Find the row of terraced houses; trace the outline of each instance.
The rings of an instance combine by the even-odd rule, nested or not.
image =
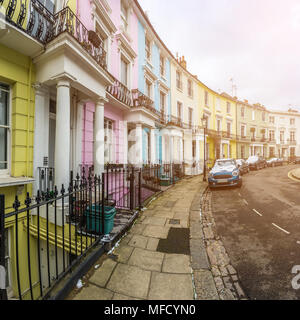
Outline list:
[[[173,55],[156,32],[137,0],[0,0],[0,193],[5,196],[5,245],[6,286],[12,297],[27,298],[40,296],[38,270],[28,271],[32,267],[19,256],[19,251],[34,258],[36,254],[28,249],[38,250],[36,229],[29,227],[29,221],[16,229],[13,216],[8,216],[12,211],[12,203],[18,209],[15,196],[22,205],[29,196],[37,193],[45,176],[58,186],[69,186],[71,170],[75,174],[85,168],[93,168],[93,173],[99,176],[104,172],[107,164],[139,166],[183,164],[184,175],[197,175],[203,172],[204,162],[209,168],[217,158],[245,158],[259,154],[267,158],[275,156],[286,158],[300,156],[300,115],[296,110],[282,111],[272,111],[258,103],[254,105],[224,93],[218,93],[208,87],[189,71],[185,58]],[[23,269],[32,279],[30,286],[21,274]],[[44,240],[53,245],[54,240],[45,235]],[[69,253],[77,255],[77,250],[70,248]],[[64,251],[60,243],[59,250]],[[16,253],[18,241],[20,245]]]

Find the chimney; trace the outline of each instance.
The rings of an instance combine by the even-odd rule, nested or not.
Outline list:
[[[179,62],[182,67],[186,69],[187,68],[187,64],[184,56],[182,56],[182,59],[181,57]]]

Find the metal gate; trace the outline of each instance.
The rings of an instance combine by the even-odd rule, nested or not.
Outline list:
[[[7,300],[6,285],[6,280],[5,259],[5,231],[4,227],[5,221],[4,222],[5,208],[5,199],[4,195],[0,195],[0,300]]]

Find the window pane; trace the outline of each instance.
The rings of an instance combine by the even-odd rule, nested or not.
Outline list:
[[[126,62],[122,59],[121,60],[121,82],[126,85],[127,85],[127,78],[128,80],[127,72],[127,68],[128,66]]]
[[[3,169],[7,169],[7,129],[3,128],[0,128],[0,170]]]
[[[0,86],[0,125],[8,125],[8,91],[7,93],[8,87],[6,90],[1,84]]]

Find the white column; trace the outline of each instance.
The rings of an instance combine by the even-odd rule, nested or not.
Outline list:
[[[85,103],[79,102],[77,105],[77,113],[75,131],[76,129],[75,148],[75,169],[76,169],[74,173],[77,174],[77,170],[80,175],[80,165],[82,162],[82,143],[83,131],[82,133],[84,104]]]
[[[33,175],[35,179],[35,182],[33,186],[33,195],[35,196],[39,187],[39,167],[44,167],[44,158],[49,156],[49,106],[50,102],[49,89],[42,87],[39,83],[34,86],[35,90],[35,119],[34,140],[33,163]]]
[[[136,159],[136,163],[138,166],[142,166],[143,162],[143,152],[142,154],[143,148],[143,139],[142,124],[136,124],[136,140],[135,149]]]
[[[104,104],[106,100],[107,99],[101,98],[96,102],[94,130],[94,164],[95,174],[97,175],[101,175],[104,171],[104,117]]]
[[[170,163],[173,163],[174,162],[173,151],[173,147],[174,137],[170,135],[169,138],[169,149],[170,159]]]
[[[70,172],[70,82],[67,80],[59,80],[57,84],[57,99],[56,122],[55,152],[55,183],[59,190],[63,183],[66,190],[67,190],[69,182]]]
[[[156,144],[155,129],[152,128],[150,131],[150,135],[151,151],[151,164],[156,164]]]
[[[180,138],[180,162],[182,163],[184,161],[183,150],[183,140],[184,139]]]

